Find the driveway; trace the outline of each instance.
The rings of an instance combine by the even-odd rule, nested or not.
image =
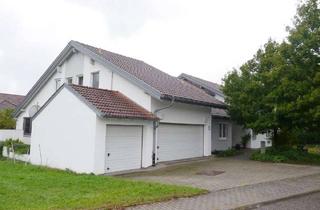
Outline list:
[[[124,175],[121,176],[138,180],[151,181],[180,185],[191,186],[209,190],[211,192],[226,189],[273,181],[299,177],[316,174],[320,174],[320,167],[301,165],[266,163],[248,160],[241,158],[217,158],[211,157],[204,160],[199,160],[172,164],[163,164],[159,166],[159,168],[151,171],[141,172]]]
[[[211,157],[207,159],[171,164],[161,164],[152,170],[124,175],[122,176],[133,179],[197,187],[209,190],[208,194],[187,198],[174,199],[169,201],[126,208],[129,210],[191,210],[238,209],[251,209],[254,207],[300,196],[307,195],[311,193],[320,192],[320,167],[313,166],[266,163],[251,161],[242,156],[234,158],[215,158]]]

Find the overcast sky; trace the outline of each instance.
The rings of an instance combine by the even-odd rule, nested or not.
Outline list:
[[[299,0],[157,0],[58,0],[50,1],[38,0],[0,0],[0,92],[26,94],[32,86],[70,40],[75,40],[142,60],[176,77],[183,72],[202,78],[219,83],[227,72],[238,67],[247,60],[270,38],[280,41],[287,35],[285,27],[292,24],[292,20]]]

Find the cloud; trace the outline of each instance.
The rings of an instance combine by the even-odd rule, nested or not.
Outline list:
[[[0,4],[0,47],[3,53],[0,59],[0,92],[8,92],[26,94],[31,87],[69,41],[73,39],[97,46],[112,51],[143,60],[174,76],[184,72],[210,80],[220,82],[226,72],[240,65],[248,59],[271,37],[277,40],[282,40],[286,35],[285,26],[291,23],[298,1],[292,0],[244,0],[240,1],[234,0],[217,1],[205,0],[178,0],[174,1],[166,0],[107,0],[103,1],[95,0],[90,1],[80,0],[57,0],[53,1],[35,0],[24,1],[12,0],[2,0]]]

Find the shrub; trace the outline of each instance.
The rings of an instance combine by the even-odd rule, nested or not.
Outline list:
[[[238,155],[240,152],[238,150],[231,148],[233,149],[228,149],[224,151],[215,151],[214,154],[218,157],[228,157]]]
[[[15,139],[9,138],[11,139],[7,139],[3,142],[3,146],[7,147],[8,151],[9,150],[13,147],[15,153],[18,154],[28,154],[30,149],[30,145],[25,144],[21,141],[19,139]]]
[[[0,141],[0,158],[1,158],[3,153],[3,149],[4,143]]]
[[[319,165],[320,163],[320,154],[308,153],[310,152],[303,151],[296,149],[287,147],[284,147],[280,148],[269,148],[267,149],[265,154],[262,154],[258,151],[252,154],[250,158],[253,160],[261,161],[274,162],[278,162],[276,163],[283,162],[294,163],[315,164]]]

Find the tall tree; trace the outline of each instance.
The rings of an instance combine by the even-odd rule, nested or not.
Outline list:
[[[275,138],[278,131],[305,133],[320,133],[320,23],[320,19],[319,0],[308,0],[299,6],[293,23],[293,27],[288,27],[289,34],[286,40],[280,44],[270,40],[263,48],[259,50],[253,58],[240,67],[239,71],[234,70],[225,77],[223,90],[226,96],[226,101],[229,105],[229,111],[232,118],[238,122],[257,132],[265,132],[266,130],[273,129]]]

